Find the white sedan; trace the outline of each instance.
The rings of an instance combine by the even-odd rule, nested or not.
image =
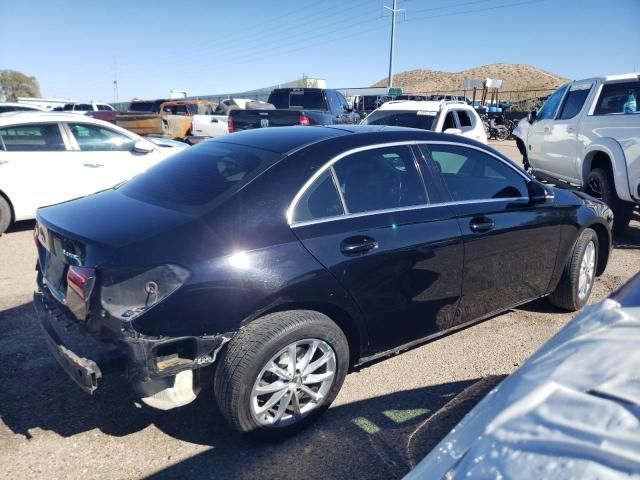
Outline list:
[[[175,152],[176,148],[166,148],[156,145],[128,131],[103,121],[67,113],[22,112],[18,113],[6,113],[0,116],[0,234],[6,230],[12,222],[34,218],[36,208],[83,196],[111,187],[141,172]]]
[[[429,130],[436,132],[461,135],[475,140],[487,144],[487,137],[481,120],[474,108],[461,101],[413,101],[402,100],[386,102],[362,120],[361,124],[370,125],[383,125],[407,127]]]

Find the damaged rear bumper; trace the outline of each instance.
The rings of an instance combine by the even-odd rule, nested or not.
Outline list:
[[[98,387],[98,380],[109,373],[124,374],[132,384],[134,390],[144,402],[156,408],[168,409],[183,405],[193,400],[200,389],[192,370],[213,364],[220,350],[229,339],[222,335],[195,337],[148,337],[123,326],[114,338],[112,333],[104,342],[96,342],[89,355],[84,356],[76,352],[65,338],[72,330],[88,333],[87,323],[77,320],[69,310],[55,299],[43,284],[34,294],[34,308],[45,338],[55,359],[74,382],[86,392],[92,394]]]

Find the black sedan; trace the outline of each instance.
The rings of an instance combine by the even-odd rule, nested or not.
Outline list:
[[[36,309],[52,352],[69,375],[87,392],[94,392],[103,373],[123,370],[144,403],[166,410],[193,401],[205,375],[214,375],[214,394],[222,413],[236,430],[270,436],[287,435],[314,420],[335,399],[348,370],[487,318],[512,307],[546,295],[555,306],[574,311],[586,304],[595,278],[604,271],[610,254],[612,213],[604,204],[582,193],[556,190],[534,180],[495,150],[466,138],[410,129],[362,126],[358,127],[288,127],[248,131],[217,138],[177,154],[126,183],[104,192],[38,210],[35,237],[39,255]],[[82,354],[60,332],[60,320],[100,340],[106,348]]]

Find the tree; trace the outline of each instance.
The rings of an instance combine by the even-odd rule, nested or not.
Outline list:
[[[0,96],[4,96],[6,101],[15,102],[18,97],[40,97],[41,94],[38,82],[36,78],[32,76],[28,76],[20,72],[12,70],[0,70]]]

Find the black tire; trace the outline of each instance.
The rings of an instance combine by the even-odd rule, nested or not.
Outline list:
[[[291,310],[267,315],[251,323],[239,331],[227,345],[220,362],[217,366],[214,381],[214,394],[220,411],[231,426],[237,431],[254,435],[270,441],[285,438],[307,426],[327,409],[335,398],[341,387],[349,367],[349,349],[347,340],[341,329],[326,316],[318,312],[303,310]],[[335,373],[328,391],[312,410],[286,425],[265,425],[259,422],[252,412],[252,391],[258,377],[275,356],[293,342],[302,341],[307,339],[317,339],[329,345],[335,354]]]
[[[11,208],[9,204],[5,198],[0,195],[0,235],[2,235],[9,227],[11,223],[12,219],[12,213]]]
[[[520,138],[516,137],[516,145],[521,154],[522,154],[523,164],[525,171],[528,171],[531,167],[530,162],[529,164],[526,148],[523,141]]]
[[[561,279],[555,289],[549,297],[550,302],[555,306],[570,311],[576,311],[582,308],[586,304],[588,300],[595,281],[595,271],[597,270],[599,245],[597,235],[594,230],[588,228],[582,231],[574,246],[570,256],[564,267]],[[593,242],[595,249],[593,275],[587,291],[582,299],[578,293],[579,285],[579,280],[582,261],[589,242]]]
[[[625,230],[631,220],[634,208],[634,204],[620,200],[617,195],[615,190],[615,186],[608,171],[601,168],[595,168],[590,173],[585,183],[584,191],[590,195],[603,201],[610,207],[614,214],[613,232],[619,233]]]

